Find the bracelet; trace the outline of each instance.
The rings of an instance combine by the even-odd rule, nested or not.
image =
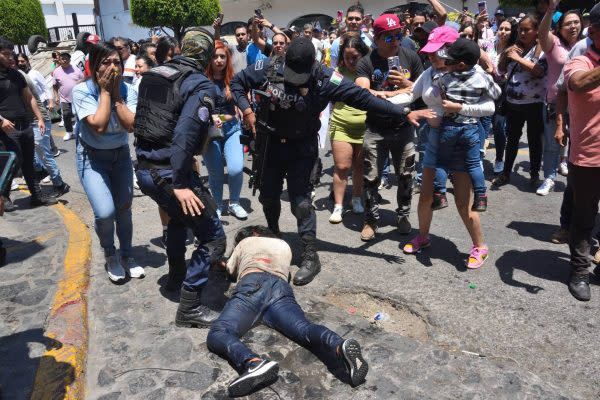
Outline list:
[[[274,24],[271,24],[269,28],[269,29],[273,31],[273,30],[275,26]]]

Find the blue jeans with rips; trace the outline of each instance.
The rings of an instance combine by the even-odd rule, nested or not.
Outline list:
[[[120,247],[120,255],[125,258],[131,255],[133,229],[132,224],[132,213],[131,208],[133,192],[132,162],[128,146],[123,146],[119,148],[103,150],[84,147],[79,140],[76,147],[76,165],[79,178],[93,210],[95,219],[94,226],[105,255],[114,255],[116,251],[114,243],[115,225]]]
[[[272,274],[265,272],[254,272],[246,275],[239,281],[231,298],[226,304],[217,321],[213,322],[207,338],[207,346],[209,350],[229,360],[240,373],[246,368],[246,362],[253,358],[260,358],[257,354],[251,351],[239,338],[245,334],[255,323],[261,321],[267,326],[278,331],[295,342],[310,349],[317,355],[334,355],[338,347],[343,343],[343,339],[334,332],[324,326],[315,324],[307,320],[303,311],[296,301],[293,291],[288,282]]]
[[[34,136],[35,147],[34,162],[36,170],[40,170],[45,169],[48,173],[52,181],[54,187],[60,187],[63,183],[63,181],[53,153],[51,147],[51,129],[52,125],[49,119],[45,121],[45,131],[42,135],[35,121],[32,125]]]

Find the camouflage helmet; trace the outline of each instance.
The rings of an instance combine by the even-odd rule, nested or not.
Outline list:
[[[201,28],[192,28],[186,32],[181,43],[181,53],[183,56],[191,58],[197,61],[200,65],[202,69],[206,69],[212,57],[214,49],[214,38],[209,32]]]

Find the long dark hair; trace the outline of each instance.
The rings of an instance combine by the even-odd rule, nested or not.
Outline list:
[[[511,30],[510,36],[508,38],[505,49],[513,45],[517,42],[518,32],[518,21],[514,18],[510,18],[503,21],[498,25],[498,30],[500,26],[501,25],[506,22],[506,23],[510,24]]]
[[[581,26],[581,16],[579,10],[569,10],[562,14],[557,23],[556,28],[553,33],[557,36],[565,48],[570,48],[570,46],[566,39],[561,36],[560,31],[564,23],[565,18],[570,15],[577,15],[580,21],[580,31],[578,36],[577,41],[581,40],[583,37],[583,30]]]
[[[101,42],[90,46],[89,62],[90,72],[90,77],[95,84],[98,85],[97,77],[96,74],[103,60],[112,54],[115,53],[119,56],[121,72],[123,72],[124,68],[123,61],[118,51],[115,46],[111,43],[105,42]]]
[[[338,65],[347,68],[343,60],[343,56],[346,49],[356,49],[364,58],[369,52],[369,48],[363,41],[361,37],[360,32],[347,32],[341,36],[340,42],[339,57]]]
[[[155,56],[158,64],[163,64],[166,60],[167,55],[170,51],[174,51],[177,46],[179,46],[179,42],[175,38],[167,36],[163,36],[165,37],[161,37],[156,45],[156,51]]]

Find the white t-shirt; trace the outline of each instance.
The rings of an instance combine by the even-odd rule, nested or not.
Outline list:
[[[316,54],[316,60],[320,63],[322,59],[323,43],[319,40],[315,38],[311,38],[312,42],[315,48]]]
[[[131,77],[135,76],[135,70],[136,56],[132,54],[131,54],[125,63],[124,68],[123,76],[126,77]]]
[[[77,68],[83,72],[84,71],[85,63],[85,55],[81,50],[77,50],[72,54],[71,59],[71,65],[72,65]]]

